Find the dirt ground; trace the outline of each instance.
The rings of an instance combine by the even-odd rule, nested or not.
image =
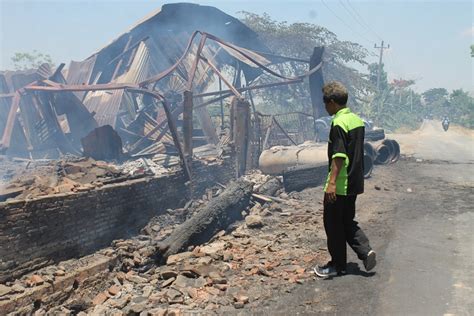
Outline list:
[[[470,315],[474,309],[474,275],[473,271],[474,253],[472,232],[474,227],[473,199],[474,177],[474,137],[472,131],[457,127],[451,128],[445,134],[439,122],[427,121],[420,130],[410,134],[388,136],[400,142],[402,152],[411,158],[406,158],[393,165],[375,168],[371,178],[366,181],[366,191],[358,200],[358,218],[378,255],[378,263],[374,273],[366,273],[355,255],[349,250],[350,266],[349,275],[328,280],[322,280],[315,278],[285,295],[272,298],[251,314],[278,315],[301,314],[372,315]],[[315,232],[309,239],[317,247],[323,244]],[[317,189],[309,189],[302,193],[309,198],[320,193]]]

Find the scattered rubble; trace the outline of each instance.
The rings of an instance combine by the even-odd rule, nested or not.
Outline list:
[[[49,312],[70,312],[74,310],[91,314],[115,314],[141,313],[170,315],[188,312],[210,312],[219,314],[238,309],[252,308],[270,296],[276,287],[289,290],[313,276],[307,268],[323,255],[315,246],[304,244],[304,235],[321,231],[321,210],[315,211],[313,205],[297,196],[280,193],[283,203],[272,202],[264,203],[254,202],[246,219],[234,225],[227,231],[218,231],[210,241],[201,245],[191,246],[186,251],[168,256],[166,264],[160,265],[155,255],[156,245],[171,235],[179,225],[208,203],[204,201],[194,200],[182,209],[171,210],[162,216],[152,219],[139,236],[130,239],[114,241],[110,248],[103,249],[95,255],[117,258],[106,278],[93,287],[80,287],[50,309],[44,306]],[[70,260],[38,270],[35,274],[18,279],[15,287],[6,285],[0,288],[0,299],[14,300],[22,288],[31,287],[31,291],[40,286],[41,282],[56,282],[74,271],[81,263]],[[246,177],[255,181],[255,187],[260,187],[271,179],[257,172]],[[285,217],[278,215],[290,211],[292,215]],[[223,188],[216,187],[211,190],[214,194]]]
[[[265,224],[263,224],[261,216],[257,215],[248,215],[245,219],[246,226],[249,228],[260,228]]]

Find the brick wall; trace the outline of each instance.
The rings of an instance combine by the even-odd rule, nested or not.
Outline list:
[[[189,195],[189,189],[185,184],[185,177],[181,171],[164,176],[138,179],[106,186],[91,191],[76,193],[47,196],[25,201],[0,202],[0,282],[16,277],[56,261],[87,255],[109,244],[114,239],[130,237],[138,232],[152,217],[160,214],[169,208],[176,208],[183,205]],[[233,176],[233,169],[227,164],[214,164],[209,166],[196,162],[193,166],[195,194],[201,194],[206,188],[218,182],[225,183]]]

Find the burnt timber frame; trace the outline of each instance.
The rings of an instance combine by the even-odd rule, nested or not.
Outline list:
[[[256,59],[251,54],[271,56],[294,61],[305,62],[309,61],[268,54],[259,54],[236,46],[206,32],[195,31],[190,38],[183,54],[174,65],[160,73],[137,84],[133,83],[116,83],[81,85],[72,85],[57,83],[51,80],[36,81],[18,90],[14,94],[2,95],[1,97],[13,98],[7,122],[0,146],[0,151],[5,151],[9,148],[13,128],[22,95],[35,91],[52,92],[63,92],[121,90],[148,95],[162,102],[168,125],[174,144],[177,149],[187,177],[191,180],[191,171],[187,157],[192,158],[192,142],[189,138],[192,131],[192,114],[193,108],[199,108],[233,95],[243,101],[241,92],[288,84],[301,83],[305,78],[321,72],[322,62],[314,65],[314,57],[312,60],[313,64],[309,71],[296,77],[287,77],[272,70]],[[233,51],[242,58],[258,67],[264,71],[285,81],[237,88],[225,78],[218,68],[212,62],[200,55],[207,40],[212,40]],[[186,130],[184,144],[184,152],[179,138],[174,118],[167,101],[162,94],[155,89],[157,82],[171,74],[182,62],[191,49],[193,42],[197,35],[202,35],[199,44],[187,84],[187,90],[190,94],[186,93],[185,116],[186,120],[185,125]],[[192,95],[193,80],[200,61],[204,62],[219,78],[229,89]],[[195,106],[192,101],[193,98],[203,97],[218,95],[220,96]],[[127,49],[131,49],[138,44],[131,45],[127,42]],[[153,84],[152,88],[148,87]]]

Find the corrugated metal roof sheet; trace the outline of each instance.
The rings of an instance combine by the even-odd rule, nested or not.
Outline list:
[[[91,113],[95,112],[94,117],[98,124],[98,126],[109,125],[115,127],[118,112],[119,112],[124,90],[115,90],[111,91],[101,91],[89,92],[86,96],[84,100],[84,104]]]
[[[66,80],[68,84],[90,84],[91,75],[97,58],[97,56],[95,55],[81,62],[71,61],[68,69],[67,74]],[[80,100],[82,100],[86,92],[73,92]]]
[[[122,90],[117,90],[113,91],[102,91],[90,92],[85,98],[84,103],[90,112],[94,111],[95,113],[94,117],[96,120],[99,126],[110,125],[115,128],[117,121],[117,116],[120,111],[123,102],[128,102],[126,98],[123,98],[125,92]],[[120,83],[137,83],[147,78],[149,71],[150,56],[149,51],[145,43],[141,42],[138,46],[129,68],[125,73],[116,78],[113,82]]]

